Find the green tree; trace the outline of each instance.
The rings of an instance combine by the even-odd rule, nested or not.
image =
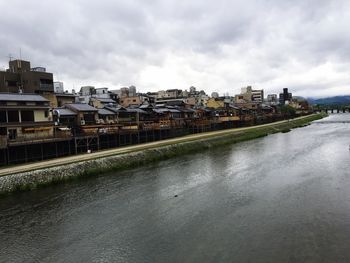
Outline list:
[[[281,114],[285,117],[291,118],[295,116],[296,114],[296,110],[292,107],[288,105],[282,105],[280,108]]]

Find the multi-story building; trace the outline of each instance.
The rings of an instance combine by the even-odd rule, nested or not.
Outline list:
[[[264,99],[264,94],[263,90],[253,90],[251,86],[248,86],[241,89],[241,94],[237,95],[235,95],[235,103],[247,103],[251,102],[262,103]]]
[[[25,93],[48,94],[54,92],[53,78],[53,74],[46,72],[46,69],[42,67],[31,68],[30,62],[22,60],[13,60],[9,62],[9,68],[5,71],[0,71],[0,92],[13,93]]]
[[[260,102],[262,103],[264,99],[264,91],[262,90],[251,90],[252,96],[252,101],[255,102]]]
[[[84,96],[90,96],[94,94],[96,94],[96,90],[94,86],[82,86],[80,90],[79,95]]]
[[[278,103],[278,101],[277,94],[268,94],[267,97],[267,104],[272,105],[277,105]]]
[[[26,94],[22,94],[0,93],[0,144],[16,144],[28,141],[34,141],[40,139],[45,139],[53,137],[54,125],[50,111],[49,101],[40,95]]]
[[[288,88],[284,88],[282,93],[279,94],[279,101],[281,105],[288,104],[292,99],[292,93],[290,93],[288,92]]]
[[[130,86],[129,89],[129,96],[132,97],[133,97],[137,95],[136,91],[136,87],[134,86]]]
[[[120,90],[120,98],[127,97],[129,97],[129,88],[127,87],[122,87]]]
[[[109,91],[108,93],[108,88],[106,87],[102,87],[104,88],[96,88],[95,90],[95,94],[92,95],[92,97],[97,98],[102,98],[106,99],[110,98]]]

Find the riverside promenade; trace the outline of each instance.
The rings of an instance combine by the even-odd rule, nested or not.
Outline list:
[[[289,120],[280,121],[271,123],[248,127],[240,128],[236,128],[218,131],[208,132],[190,135],[143,144],[134,145],[96,152],[64,157],[32,163],[1,168],[0,171],[0,177],[20,173],[43,169],[70,164],[78,162],[88,161],[96,159],[124,154],[132,153],[144,150],[151,149],[181,143],[229,135],[240,134],[245,131],[250,131],[259,128],[274,126],[281,124],[305,119],[315,117],[314,115],[308,115]]]

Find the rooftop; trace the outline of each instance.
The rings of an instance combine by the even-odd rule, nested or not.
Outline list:
[[[85,111],[96,112],[99,110],[87,104],[79,103],[73,103],[71,104],[66,104],[64,105],[70,109],[77,111]]]
[[[37,102],[49,102],[49,100],[48,100],[43,97],[39,95],[33,94],[22,94],[12,93],[14,94],[8,93],[0,93],[0,101],[18,101]]]
[[[104,98],[92,97],[92,99],[94,99],[104,103],[116,103],[116,101],[112,99],[108,98]]]
[[[55,108],[54,110],[53,108],[53,113],[54,115],[67,116],[74,116],[78,114],[74,112],[69,109],[65,108]]]
[[[102,108],[104,109],[98,109],[98,114],[101,115],[115,115],[115,113],[109,110]]]

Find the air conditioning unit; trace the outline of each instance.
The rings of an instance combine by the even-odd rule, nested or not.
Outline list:
[[[81,120],[81,125],[85,125],[85,120]]]

